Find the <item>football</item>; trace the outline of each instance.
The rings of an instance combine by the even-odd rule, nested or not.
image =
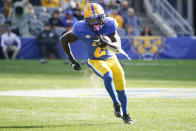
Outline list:
[[[114,53],[120,53],[119,50],[120,49],[115,49],[110,46],[107,45],[106,48]],[[106,41],[108,42],[112,42],[110,38],[109,37],[105,35],[101,35],[101,38]]]
[[[101,35],[101,38],[106,41],[109,42],[111,42],[111,40],[108,36],[104,35]]]

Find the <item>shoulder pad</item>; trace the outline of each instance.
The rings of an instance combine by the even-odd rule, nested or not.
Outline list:
[[[112,27],[116,29],[118,28],[118,24],[117,24],[116,20],[110,17],[105,17],[104,22],[105,25],[111,27]]]
[[[85,32],[86,31],[88,26],[87,25],[84,21],[80,21],[76,22],[73,26],[73,31],[74,33],[78,33]]]
[[[114,19],[110,17],[106,17],[104,20],[104,27],[107,33],[107,35],[111,35],[112,34],[118,29],[118,25],[115,19]]]

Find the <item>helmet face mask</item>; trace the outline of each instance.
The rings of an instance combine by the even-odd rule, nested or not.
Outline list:
[[[90,4],[85,8],[84,13],[85,22],[88,24],[92,31],[98,31],[102,29],[104,22],[104,18],[105,16],[103,8],[99,5],[95,3],[92,3]]]
[[[102,29],[104,23],[103,19],[104,21],[104,15],[97,15],[99,16],[94,17],[96,16],[90,17],[85,19],[86,22],[93,31],[100,31],[98,30]]]

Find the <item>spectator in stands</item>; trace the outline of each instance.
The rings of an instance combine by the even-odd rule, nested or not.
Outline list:
[[[111,0],[109,5],[111,9],[117,9],[118,7],[116,1],[117,0]]]
[[[105,11],[106,16],[111,16],[113,12],[113,10],[108,3],[107,5],[106,3],[105,7],[104,11]]]
[[[52,32],[51,27],[49,23],[46,23],[44,27],[44,30],[38,34],[37,38],[37,42],[39,43],[41,51],[41,58],[40,63],[46,63],[46,61],[48,57],[47,57],[50,52],[54,53],[58,59],[61,59],[61,55],[59,50],[57,46],[58,38],[59,38],[57,34],[53,31]]]
[[[73,26],[71,25],[73,24],[69,24],[65,27],[65,31],[60,35],[62,35],[71,30]]]
[[[114,18],[117,22],[118,23],[118,27],[121,28],[123,28],[123,22],[124,22],[122,17],[118,14],[118,10],[116,8],[115,10],[114,8],[113,13],[110,17]]]
[[[16,2],[14,5],[12,16],[11,20],[12,24],[12,29],[13,29],[12,31],[18,35],[21,36],[25,37],[29,37],[30,36],[29,29],[26,17],[26,12],[24,8],[23,2]]]
[[[41,2],[43,0],[29,0],[30,3],[34,6],[41,6],[42,5]]]
[[[62,27],[63,25],[61,19],[59,17],[59,12],[57,9],[53,14],[52,16],[49,20],[49,22],[53,29],[54,28],[55,29],[57,27]]]
[[[105,1],[103,0],[99,0],[99,4],[104,8],[105,8]]]
[[[11,17],[13,5],[13,1],[11,0],[3,0],[3,4],[4,2],[3,7],[3,13],[5,16],[6,17]]]
[[[74,23],[77,22],[77,18],[73,16],[73,14],[71,10],[67,10],[66,12],[66,16],[63,18],[62,22],[65,28],[67,25],[72,25],[72,27]]]
[[[129,1],[125,0],[121,2],[121,4],[120,8],[119,13],[123,18],[124,20],[126,18],[128,13],[127,14],[128,10],[128,2]]]
[[[145,26],[144,25],[143,30],[141,34],[143,36],[152,36],[151,30],[149,26]]]
[[[129,25],[126,29],[127,33],[126,31],[127,36],[132,37],[137,36],[134,32],[133,28],[130,26]]]
[[[105,4],[109,4],[111,0],[104,0],[104,2]]]
[[[30,0],[23,0],[23,5],[24,3],[25,10],[27,14],[34,14],[34,9],[32,5],[29,1]]]
[[[60,7],[60,5],[59,0],[42,0],[42,6],[47,7],[51,7],[49,8],[56,7]]]
[[[134,29],[135,34],[140,35],[140,30],[142,30],[142,25],[138,17],[136,15],[135,17],[134,9],[132,8],[128,8],[128,14],[126,18],[124,18],[125,22],[125,27],[130,26],[132,26]]]
[[[19,38],[13,33],[11,31],[11,27],[8,27],[7,30],[7,32],[2,35],[1,40],[1,45],[3,52],[5,58],[8,59],[9,59],[8,54],[9,51],[13,51],[12,59],[16,59],[16,57],[19,51],[21,46],[21,42]]]
[[[78,1],[80,6],[80,7],[82,10],[90,3],[89,0],[80,0]]]
[[[72,9],[72,10],[74,17],[75,17],[79,20],[83,20],[84,16],[83,18],[83,13],[81,12],[83,12],[80,6],[80,3],[78,2],[76,2],[76,7]]]
[[[73,0],[67,0],[65,3],[63,0],[59,0],[60,2],[60,4],[64,11],[65,10],[76,8],[76,2]]]

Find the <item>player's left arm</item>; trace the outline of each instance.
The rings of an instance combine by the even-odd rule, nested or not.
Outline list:
[[[113,49],[115,52],[119,53],[121,48],[121,41],[120,37],[117,32],[116,30],[114,33],[109,36],[109,37],[111,40],[112,41],[108,43],[107,48]]]
[[[107,48],[115,52],[116,53],[120,53],[126,56],[128,60],[132,60],[131,59],[121,47],[121,41],[120,37],[117,32],[116,30],[115,33],[112,34],[108,37],[111,39],[111,43],[109,42],[107,46]]]
[[[116,53],[120,53],[121,46],[121,42],[120,37],[117,32],[116,30],[115,32],[108,36],[109,37],[111,41],[109,41],[105,39],[104,40],[104,36],[100,35],[98,39],[100,40],[98,40],[99,42],[98,43],[100,44],[99,47],[105,47],[111,50]]]

